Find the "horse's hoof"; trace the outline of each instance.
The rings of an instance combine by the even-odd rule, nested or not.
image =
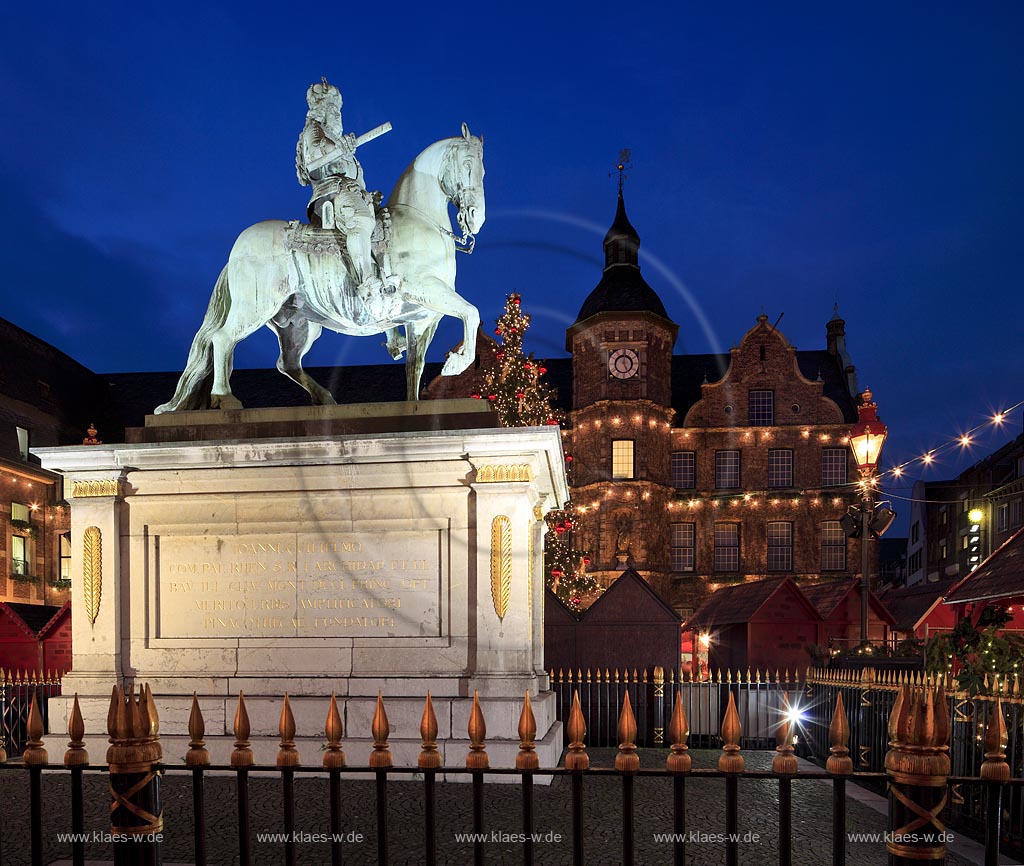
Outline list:
[[[221,395],[212,394],[210,398],[210,408],[222,410],[240,410],[244,407],[239,400],[231,394]]]
[[[448,356],[442,369],[441,375],[446,376],[452,376],[457,375],[465,371],[472,363],[472,359],[457,353],[453,353]]]
[[[395,360],[400,360],[407,348],[407,342],[404,336],[399,336],[392,342],[386,342],[384,345],[391,357]]]

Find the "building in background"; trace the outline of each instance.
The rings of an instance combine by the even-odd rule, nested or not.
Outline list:
[[[686,619],[715,588],[780,575],[802,580],[828,578],[847,579],[859,572],[859,542],[848,540],[838,521],[856,499],[856,471],[846,437],[856,418],[856,374],[846,349],[845,324],[837,313],[826,323],[825,349],[798,352],[763,312],[728,355],[674,355],[679,325],[669,319],[660,297],[642,276],[638,261],[639,235],[628,219],[621,190],[614,220],[604,240],[605,267],[599,282],[583,303],[565,341],[571,356],[571,401],[564,392],[562,362],[549,363],[570,417],[565,446],[573,456],[572,495],[584,514],[579,545],[591,552],[591,571],[607,586],[628,566],[641,573]]]
[[[914,483],[912,495],[910,533],[907,546],[907,585],[966,577],[1024,524],[1024,433],[971,466],[951,480]]]
[[[81,443],[94,413],[106,402],[103,380],[52,346],[0,318],[0,471],[0,533],[4,542],[0,555],[0,602],[62,606],[69,596],[71,543],[68,511],[64,503],[60,476],[42,469],[30,452],[30,448]]]

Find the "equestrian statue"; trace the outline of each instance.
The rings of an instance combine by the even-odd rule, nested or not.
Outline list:
[[[476,235],[485,221],[483,137],[473,136],[464,122],[460,135],[430,144],[404,171],[383,207],[381,193],[367,191],[356,148],[391,129],[388,122],[360,136],[344,133],[341,118],[342,96],[325,78],[308,89],[306,122],[296,146],[296,172],[300,184],[312,187],[307,210],[309,224],[276,220],[260,222],[241,232],[220,275],[173,397],[154,412],[242,408],[229,386],[235,345],[264,325],[276,333],[281,347],[277,368],[309,392],[314,405],[335,404],[332,394],[304,372],[301,360],[325,327],[338,333],[362,336],[385,333],[387,350],[396,361],[406,352],[407,400],[418,400],[426,352],[443,315],[460,318],[464,331],[461,346],[447,356],[441,375],[457,375],[473,364],[479,311],[455,292],[456,252],[472,253]],[[448,204],[456,207],[459,235],[452,230]]]

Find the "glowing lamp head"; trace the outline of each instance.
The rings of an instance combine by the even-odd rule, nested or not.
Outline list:
[[[979,524],[983,521],[984,513],[981,508],[974,508],[969,511],[968,518],[971,524]]]
[[[872,395],[869,389],[862,393],[862,402],[858,408],[859,419],[852,429],[849,438],[849,443],[861,474],[867,476],[872,475],[878,463],[881,450],[887,435],[887,427],[877,416],[877,404],[871,400]]]
[[[706,648],[710,645],[711,639],[710,634],[705,632],[700,634],[698,639],[701,646]]]

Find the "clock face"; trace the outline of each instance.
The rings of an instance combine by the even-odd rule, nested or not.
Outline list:
[[[614,378],[625,379],[631,378],[637,374],[639,370],[639,359],[637,354],[633,349],[621,348],[616,350],[610,355],[608,363],[609,371]]]

